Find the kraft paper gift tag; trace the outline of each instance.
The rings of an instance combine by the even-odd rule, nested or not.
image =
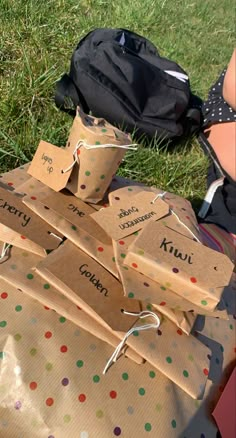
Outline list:
[[[49,194],[51,190],[46,186],[40,182],[30,176],[27,172],[30,163],[28,163],[2,175],[0,181],[4,181],[7,185],[2,187],[7,189],[8,188],[22,196],[26,194],[31,195],[33,199],[40,199]],[[0,240],[1,240],[10,244],[29,251],[42,256],[45,256],[45,250],[39,245],[33,242],[28,239],[22,239],[21,235],[7,227],[1,224],[0,225]]]
[[[193,324],[195,316],[191,315],[185,313],[185,319],[181,313],[177,319],[176,311],[180,310],[197,314],[210,314],[214,316],[227,319],[227,312],[224,310],[216,310],[212,312],[197,306],[176,294],[170,290],[168,281],[163,284],[158,283],[138,272],[131,269],[124,265],[124,261],[128,250],[129,245],[133,242],[138,234],[138,231],[133,234],[118,241],[113,241],[114,250],[116,262],[121,280],[124,288],[125,295],[131,297],[137,298],[147,303],[155,303],[160,306],[156,308],[162,312],[166,308],[170,308],[168,311],[170,316],[170,309],[175,310],[175,315],[172,314],[172,322],[174,317],[176,322],[183,330],[188,331],[191,329],[190,319]],[[128,187],[109,194],[111,205],[119,205],[120,201],[126,199],[128,192],[130,197],[133,192],[140,193],[140,187]],[[187,235],[192,236],[186,228],[178,222],[175,217],[168,216],[168,221],[172,220],[172,226],[179,230],[181,226],[181,231]],[[184,205],[184,211],[188,213],[188,217],[193,217],[190,207],[190,203],[181,198],[173,196],[177,198],[178,206]],[[193,225],[192,230],[196,231],[196,219],[192,221]],[[168,199],[171,198],[172,194],[168,194]]]
[[[118,271],[115,263],[111,238],[106,233],[90,216],[94,209],[74,196],[68,191],[64,191],[59,193],[54,193],[48,197],[45,197],[41,203],[32,196],[24,197],[23,202],[39,216],[66,237],[78,247],[96,260],[116,277],[118,277]]]
[[[179,196],[154,187],[142,186],[137,184],[126,187],[123,187],[109,194],[109,201],[113,206],[118,205],[123,202],[128,198],[132,199],[134,195],[138,194],[144,191],[146,191],[154,194],[153,198],[154,206],[156,202],[155,200],[161,199],[170,206],[168,208],[172,210],[172,214],[174,217],[174,213],[178,215],[179,221],[176,217],[175,225],[175,229],[181,228],[183,233],[197,239],[201,240],[201,236],[198,223],[195,214],[189,201]],[[171,212],[170,210],[169,216]]]
[[[116,348],[120,340],[119,336],[100,324],[93,318],[86,313],[58,291],[52,284],[44,281],[42,277],[33,272],[32,267],[36,266],[42,259],[41,257],[19,249],[13,246],[1,262],[0,260],[0,277],[18,289],[22,291],[31,297],[37,300],[45,306],[58,312],[63,318],[67,318],[78,326],[88,331],[95,336],[107,343]],[[125,347],[124,351],[127,356],[139,364],[143,362],[142,358],[130,348]],[[3,244],[0,244],[0,254],[2,248]]]
[[[122,309],[131,312],[141,312],[140,301],[130,299],[123,296],[123,288],[119,281],[93,259],[74,246],[68,240],[55,251],[47,256],[45,260],[40,262],[36,267],[36,272],[50,281],[70,299],[99,321],[117,331],[121,331],[125,332],[129,330],[137,318],[123,314]]]
[[[29,174],[49,187],[55,191],[59,191],[63,189],[66,185],[70,176],[72,170],[71,165],[73,162],[73,153],[67,148],[60,148],[56,146],[41,140],[36,151],[28,170]],[[65,172],[64,169],[68,169]]]
[[[0,220],[2,226],[9,228],[19,235],[22,240],[28,239],[44,250],[51,250],[57,248],[59,244],[62,240],[62,236],[53,228],[35,214],[26,206],[22,202],[21,198],[10,192],[1,188],[0,189],[0,209],[1,213]],[[11,236],[7,237],[6,243],[9,243]],[[3,233],[6,228],[2,228]],[[32,249],[33,251],[33,244]]]
[[[91,216],[107,233],[113,240],[118,240],[128,236],[138,231],[148,222],[157,220],[169,214],[169,205],[161,199],[157,199],[154,203],[153,201],[154,197],[152,192],[142,191],[140,193],[136,194],[132,197],[127,197],[118,204],[120,205],[113,205],[107,208],[94,212]]]
[[[167,218],[164,225],[161,221],[149,223],[142,231],[135,241],[130,245],[124,264],[135,269],[162,284],[167,280],[169,281],[171,290],[184,297],[189,301],[199,306],[214,310],[221,299],[222,293],[224,289],[229,283],[233,270],[233,265],[227,256],[212,250],[193,240],[169,228]]]
[[[104,195],[112,180],[125,154],[126,150],[132,147],[131,144],[132,142],[130,136],[109,124],[103,119],[98,119],[91,116],[85,115],[82,111],[78,109],[68,140],[67,145],[68,149],[75,153],[77,162],[75,164],[69,181],[67,185],[68,190],[72,192],[75,196],[87,202],[97,203],[103,199]]]
[[[214,365],[220,369],[215,381],[208,380],[205,395],[202,401],[194,400],[147,362],[140,367],[122,357],[104,377],[101,372],[104,365],[104,359],[110,356],[113,350],[110,346],[75,325],[51,310],[46,310],[35,301],[1,280],[0,287],[0,435],[11,438],[15,436],[16,428],[19,436],[29,436],[41,438],[63,438],[67,436],[82,438],[95,436],[99,438],[123,436],[133,438],[145,436],[169,438],[197,438],[201,435],[209,438],[216,436],[217,429],[211,415],[213,410],[212,406],[219,391],[222,376],[234,359],[234,341],[224,340],[222,346],[222,363],[214,360],[220,356],[213,357]],[[193,356],[188,359],[194,361],[198,359]],[[221,330],[222,337],[225,330]]]

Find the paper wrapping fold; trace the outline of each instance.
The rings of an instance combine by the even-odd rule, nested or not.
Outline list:
[[[79,142],[83,141],[90,145],[97,145],[99,148],[87,149],[82,145],[76,152],[79,164],[75,164],[70,178],[67,187],[74,195],[87,202],[96,203],[102,200],[107,189],[111,182],[112,178],[115,174],[125,154],[126,150],[119,147],[120,146],[131,144],[131,139],[128,135],[109,124],[103,119],[99,119],[86,115],[78,109],[77,114],[74,120],[68,140],[67,147],[74,151]],[[117,145],[118,147],[99,147],[104,144],[110,144]]]
[[[104,324],[100,324],[97,320],[89,315],[65,296],[58,291],[50,282],[45,282],[43,278],[31,269],[38,264],[42,259],[41,257],[13,247],[9,254],[9,258],[0,263],[0,277],[5,281],[38,301],[44,305],[56,311],[61,315],[95,336],[116,348],[122,336],[112,330]],[[142,358],[130,348],[126,346],[124,350],[126,356],[130,358],[139,364],[143,362]],[[1,252],[1,244],[0,245]]]
[[[76,438],[93,437],[100,438],[122,436],[132,438],[149,436],[166,438],[173,437],[199,438],[200,435],[207,437],[216,436],[217,428],[210,414],[222,390],[221,384],[227,370],[234,357],[234,331],[229,329],[225,330],[227,324],[220,320],[216,338],[217,342],[212,343],[212,365],[216,371],[213,379],[208,381],[206,394],[203,401],[195,401],[164,376],[147,363],[140,367],[124,358],[120,359],[105,376],[100,375],[105,357],[109,357],[113,349],[87,332],[78,328],[71,322],[60,317],[54,311],[46,310],[35,301],[1,280],[0,285],[0,410],[0,434],[6,438],[18,436],[30,436],[40,438],[50,437],[61,438],[72,436]],[[214,337],[216,321],[212,318],[206,318],[212,325],[212,333]],[[220,346],[224,352],[219,358]],[[232,335],[227,339],[223,338],[227,334]],[[211,341],[206,335],[205,342]],[[222,358],[220,365],[217,359]]]
[[[13,190],[18,186],[22,184],[27,181],[30,177],[27,172],[30,163],[27,163],[12,170],[8,172],[2,173],[0,176],[0,183],[7,185],[10,190]]]
[[[47,255],[44,249],[39,245],[29,239],[23,238],[22,238],[20,234],[16,232],[2,224],[0,224],[0,240],[11,245],[13,245],[19,248],[24,249],[31,252],[35,254],[37,254],[43,257]]]
[[[19,193],[23,196],[24,196],[28,195],[30,197],[34,200],[41,200],[53,193],[55,192],[49,187],[45,185],[40,181],[39,181],[33,177],[31,177],[28,179],[22,184],[16,186],[15,191],[15,192]]]
[[[115,276],[118,277],[118,273],[114,258],[112,243],[111,239],[99,225],[98,225],[90,218],[89,213],[94,211],[90,206],[77,199],[68,192],[68,195],[61,193],[54,193],[53,195],[41,202],[26,196],[22,201],[39,216],[52,226],[78,247],[96,260],[110,272]],[[79,211],[84,213],[84,216],[80,217],[76,212],[67,208],[69,205],[73,205]]]

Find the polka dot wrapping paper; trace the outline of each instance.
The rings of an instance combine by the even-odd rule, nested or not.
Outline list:
[[[192,335],[188,336],[167,318],[161,318],[160,330],[153,330],[142,332],[135,331],[133,335],[128,338],[126,344],[134,350],[138,354],[150,363],[157,369],[162,372],[194,398],[201,398],[206,384],[207,376],[202,370],[209,368],[208,349],[200,343],[192,339]],[[62,252],[62,248],[52,253],[37,266],[37,272],[44,277],[45,282],[51,283],[75,303],[86,310],[84,306],[84,300],[86,303],[83,292],[80,288],[79,284],[75,284],[73,277],[73,273],[75,269],[75,260],[79,260],[79,256],[75,256],[76,252],[74,248],[72,260],[65,271],[63,268],[67,252],[69,250],[69,246],[65,244]],[[187,350],[189,354],[198,358],[197,362],[191,362],[182,353]],[[132,311],[132,300],[130,300],[130,311]],[[173,345],[180,347],[172,351]],[[138,321],[135,325],[140,326],[142,322]],[[80,293],[83,299],[81,303]],[[182,373],[184,369],[187,373]]]
[[[62,317],[62,321],[66,318],[73,322],[82,328],[116,348],[122,336],[101,324],[82,310],[79,306],[75,304],[69,299],[58,291],[51,283],[47,282],[34,271],[33,272],[32,267],[37,265],[42,258],[29,252],[13,247],[11,250],[9,259],[0,264],[0,276],[7,282],[31,297],[37,300],[45,306],[57,311]],[[142,363],[143,359],[136,353],[129,348],[125,348],[125,355],[137,363]],[[1,244],[0,249],[1,252]]]
[[[9,244],[26,250],[31,252],[42,256],[46,256],[45,250],[37,244],[31,240],[2,224],[0,224],[0,240]]]
[[[180,296],[171,290],[171,283],[168,278],[163,282],[154,281],[154,276],[153,271],[147,278],[143,273],[139,273],[135,263],[135,267],[128,267],[125,263],[129,247],[135,240],[140,233],[138,232],[117,241],[113,241],[113,245],[115,258],[119,273],[124,289],[126,295],[132,298],[137,298],[145,301],[147,305],[154,304],[159,311],[165,311],[162,309],[170,308],[176,311],[175,320],[182,329],[188,332],[191,327],[190,321],[194,322],[194,318],[189,313],[210,315],[222,318],[227,319],[227,313],[221,305],[221,310],[209,310],[204,306],[199,306],[187,300],[184,296]],[[165,197],[166,202],[171,206],[181,219],[190,229],[199,239],[198,227],[196,219],[190,203],[179,196],[167,193]],[[112,206],[119,203],[121,199],[128,196],[132,196],[132,193],[137,193],[144,189],[153,191],[154,197],[162,192],[158,189],[146,188],[134,186],[125,187],[110,193],[109,198]],[[173,229],[179,230],[192,238],[193,236],[178,221],[174,216],[169,216],[168,221],[172,220],[170,224]],[[182,315],[177,313],[180,310],[189,314]],[[184,218],[183,213],[191,220]]]
[[[157,332],[136,333],[127,340],[127,345],[141,357],[152,363],[154,367],[164,372],[172,380],[182,387],[193,397],[201,397],[203,388],[207,378],[202,371],[202,369],[209,369],[208,350],[198,342],[193,342],[192,336],[187,336],[167,319],[163,319],[160,328]],[[67,303],[64,304],[61,297],[58,305],[59,297],[52,298],[59,293],[56,293],[51,281],[50,266],[47,267],[47,273],[46,278],[42,279],[33,271],[30,270],[31,266],[37,265],[41,258],[22,251],[16,248],[12,248],[10,259],[0,266],[0,275],[9,282],[44,303],[60,311],[65,306],[66,316],[68,317],[68,313]],[[94,330],[97,330],[97,336],[101,335],[102,339],[114,344],[114,340],[115,332],[110,331],[113,336],[112,341],[108,331],[98,330],[98,325],[94,323]],[[198,359],[197,364],[190,362],[182,356],[184,349],[188,351],[190,355],[197,355]],[[75,300],[72,295],[66,295],[71,301],[80,306],[82,305],[80,300]],[[182,373],[182,368],[186,370],[189,378],[187,380]],[[172,354],[169,353],[172,349],[172,345],[179,346],[179,350],[174,349]],[[88,322],[81,320],[80,325],[88,327]],[[138,357],[134,356],[130,353],[132,359],[138,362]],[[123,335],[117,334],[116,339],[121,339]],[[66,285],[60,290],[63,295]],[[175,364],[166,368],[166,362],[170,365]],[[54,287],[58,284],[53,283]],[[140,325],[139,321],[136,325]],[[73,321],[76,321],[73,316]],[[90,323],[92,326],[92,319]]]
[[[8,190],[13,190],[17,187],[24,183],[29,179],[30,179],[30,175],[28,175],[27,170],[30,164],[30,162],[8,172],[4,173],[0,175],[0,183],[4,184],[5,185],[10,189]]]
[[[39,216],[57,230],[69,240],[97,261],[116,277],[118,277],[118,273],[114,258],[112,243],[111,239],[109,237],[99,225],[98,225],[90,218],[89,214],[93,212],[93,208],[78,200],[80,204],[80,211],[76,206],[77,201],[75,197],[69,194],[55,193],[50,198],[46,198],[41,202],[36,199],[36,196],[29,196],[25,197],[23,202]],[[75,213],[78,211],[85,212],[85,216],[81,217]],[[67,209],[73,207],[72,211]]]
[[[97,203],[103,199],[104,195],[112,180],[125,154],[126,150],[120,146],[130,145],[132,142],[130,136],[119,130],[108,123],[104,120],[85,115],[82,111],[78,110],[71,129],[67,144],[67,147],[74,151],[79,141],[83,141],[90,145],[98,146],[97,148],[89,149],[82,145],[77,151],[79,166],[76,162],[71,175],[67,187],[75,196],[85,201],[93,203]],[[103,144],[110,144],[116,146],[106,147],[102,147]]]
[[[208,248],[201,244],[184,237],[174,231],[169,224],[168,217],[165,221],[161,220],[156,222],[152,222],[145,227],[137,238],[130,246],[124,263],[132,269],[136,269],[150,278],[150,276],[155,280],[163,283],[168,279],[171,289],[179,295],[185,297],[190,302],[200,307],[207,308],[209,311],[214,310],[221,300],[224,289],[229,283],[233,270],[233,264],[227,256]],[[156,235],[156,239],[150,237]]]
[[[28,196],[33,200],[41,200],[48,196],[54,192],[51,188],[45,185],[40,181],[39,181],[33,177],[28,178],[23,184],[17,185],[16,184],[15,191],[23,196],[29,195]]]
[[[207,317],[199,321],[198,335],[204,343],[211,345],[211,367],[205,395],[202,401],[194,400],[163,375],[147,363],[140,366],[123,357],[109,371],[104,377],[101,373],[105,358],[110,357],[113,349],[108,345],[51,310],[47,309],[23,293],[1,280],[0,286],[0,436],[8,438],[28,437],[45,438],[61,438],[72,436],[76,438],[145,437],[213,438],[217,430],[211,414],[223,390],[230,373],[235,354],[235,332],[228,326],[228,322]],[[235,329],[235,320],[232,316],[231,323]],[[189,361],[195,361],[195,357],[189,356]],[[236,295],[230,295],[231,302]]]
[[[101,340],[93,336],[96,330],[80,309],[49,283],[30,269],[42,258],[25,250],[11,248],[17,252],[17,257],[1,264],[7,273],[8,282],[0,278],[0,436],[8,438],[31,437],[61,438],[72,436],[76,438],[107,437],[153,437],[210,438],[216,435],[216,425],[211,415],[228,379],[235,360],[236,347],[235,342],[235,278],[224,293],[224,297],[229,319],[225,320],[204,316],[198,317],[191,335],[187,336],[166,317],[162,317],[161,325],[151,339],[136,331],[129,341],[135,350],[148,346],[150,362],[140,365],[122,356],[109,370],[106,375],[102,375],[103,366],[114,350],[105,337]],[[185,390],[168,378],[171,368],[175,368],[175,379],[181,376],[186,385]],[[199,370],[205,382],[196,381],[193,389],[189,388],[194,368]],[[198,392],[205,395],[203,400],[196,400],[186,392],[196,391],[198,382]],[[153,365],[156,358],[166,363],[162,371]],[[204,358],[200,371],[199,344]],[[167,325],[171,340],[168,344],[166,334]],[[183,347],[185,338],[190,339],[187,348]],[[130,291],[130,298],[135,299],[135,291]],[[119,243],[120,251],[124,245]],[[115,345],[114,338],[110,344]],[[142,285],[146,289],[150,286]]]

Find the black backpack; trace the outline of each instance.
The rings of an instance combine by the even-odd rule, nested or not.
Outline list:
[[[78,104],[86,114],[91,111],[94,116],[104,118],[112,124],[135,135],[139,139],[143,137],[171,140],[191,134],[199,128],[201,121],[200,110],[192,106],[193,99],[187,74],[178,64],[159,55],[155,46],[148,40],[136,34],[125,29],[96,29],[83,38],[77,46],[72,56],[69,75],[64,74],[56,86],[55,102],[60,109],[74,114]]]

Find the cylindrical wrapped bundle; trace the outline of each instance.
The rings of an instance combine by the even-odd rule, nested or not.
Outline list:
[[[78,109],[67,143],[67,147],[72,149],[77,160],[68,183],[67,188],[77,197],[85,201],[93,203],[97,203],[103,199],[104,195],[112,180],[112,178],[116,172],[127,150],[131,144],[131,137],[108,123],[103,119],[98,119],[84,114]]]

